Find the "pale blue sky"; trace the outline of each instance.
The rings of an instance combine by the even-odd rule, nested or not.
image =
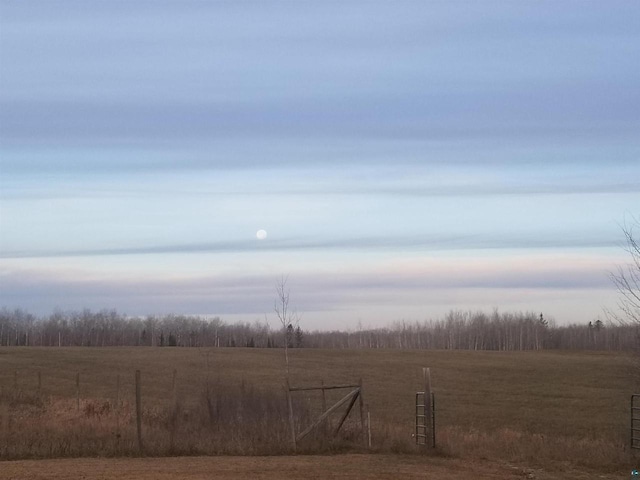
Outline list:
[[[514,2],[74,1],[0,1],[0,304],[46,314],[55,308],[117,308],[126,313],[208,313],[233,321],[262,319],[272,311],[275,279],[289,274],[293,302],[305,315],[306,328],[352,327],[437,317],[450,309],[493,308],[541,311],[561,323],[592,321],[617,298],[606,273],[625,260],[620,224],[640,210],[640,9],[638,2]],[[269,233],[261,242],[254,235],[262,227]]]

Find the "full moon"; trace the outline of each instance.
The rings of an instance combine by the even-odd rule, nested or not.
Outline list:
[[[265,230],[261,229],[257,231],[256,236],[258,240],[262,240],[266,239],[267,235],[267,233]]]

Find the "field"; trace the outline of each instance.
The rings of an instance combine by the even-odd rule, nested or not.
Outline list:
[[[424,469],[462,472],[457,476],[436,478],[463,478],[464,467],[478,478],[525,478],[529,470],[539,478],[590,478],[619,478],[637,463],[628,448],[629,396],[637,390],[632,357],[614,353],[502,352],[293,349],[291,355],[291,383],[299,386],[363,381],[365,402],[371,411],[373,456],[367,454],[357,437],[358,422],[351,420],[341,441],[327,443],[316,438],[301,447],[301,453],[348,453],[335,456],[256,457],[275,464],[273,472],[294,471],[299,463],[317,461],[328,468],[325,478],[359,478],[339,475],[352,465],[374,463],[384,458],[384,463],[414,470],[405,472],[407,478],[420,478]],[[281,349],[89,348],[31,348],[0,348],[0,372],[2,428],[0,451],[5,462],[3,470],[36,468],[51,472],[59,465],[101,462],[133,468],[149,459],[98,460],[21,460],[44,457],[109,457],[136,454],[135,421],[132,414],[135,369],[141,369],[147,455],[192,455],[192,459],[157,459],[178,472],[181,462],[216,462],[205,469],[229,462],[236,465],[231,470],[251,469],[256,460],[240,457],[215,457],[213,461],[195,456],[205,454],[291,454],[285,419],[276,416],[284,428],[268,424],[269,437],[259,431],[248,444],[241,439],[240,434],[209,440],[210,426],[197,412],[204,401],[214,399],[219,410],[225,404],[219,392],[231,392],[230,398],[250,399],[246,411],[266,416],[283,404],[284,361]],[[412,438],[415,391],[422,388],[421,367],[430,366],[436,398],[437,450],[418,456]],[[296,409],[317,415],[318,396],[298,394]],[[365,478],[385,478],[383,468],[375,468]],[[77,410],[76,373],[80,374],[80,411]],[[123,406],[118,416],[113,413],[116,394]],[[259,430],[260,416],[247,421]],[[234,433],[246,427],[234,423]],[[265,403],[272,410],[260,410]],[[120,375],[120,390],[115,389]]]

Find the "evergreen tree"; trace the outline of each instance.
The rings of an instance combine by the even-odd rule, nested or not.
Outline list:
[[[298,325],[296,329],[295,330],[295,347],[300,349],[303,345],[303,340],[304,340],[303,336],[303,332],[299,325]]]

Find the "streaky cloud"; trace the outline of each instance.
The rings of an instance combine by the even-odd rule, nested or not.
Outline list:
[[[617,241],[605,238],[586,238],[579,236],[556,238],[544,238],[534,239],[529,237],[511,236],[490,237],[479,235],[445,235],[447,236],[372,237],[333,239],[303,239],[271,240],[263,242],[249,241],[235,241],[175,244],[97,249],[56,250],[1,252],[0,257],[5,259],[20,258],[88,257],[181,254],[285,251],[320,250],[366,250],[408,248],[432,250],[520,249],[585,248],[602,248],[618,246]]]
[[[189,278],[119,278],[87,276],[82,274],[33,270],[17,270],[0,275],[0,306],[24,305],[23,299],[29,299],[30,309],[48,312],[60,305],[70,308],[117,308],[133,314],[156,313],[183,313],[206,312],[213,314],[257,314],[261,316],[273,306],[275,275],[212,275]],[[443,266],[409,273],[388,271],[374,274],[370,271],[356,272],[309,272],[295,277],[292,282],[296,304],[303,311],[337,311],[347,306],[352,309],[354,299],[372,305],[397,305],[398,301],[420,304],[425,294],[437,297],[437,292],[451,293],[476,290],[539,292],[583,291],[611,289],[607,275],[588,266],[568,264],[545,264],[536,268],[516,268],[498,263],[486,270],[461,272],[457,269],[451,270]]]

